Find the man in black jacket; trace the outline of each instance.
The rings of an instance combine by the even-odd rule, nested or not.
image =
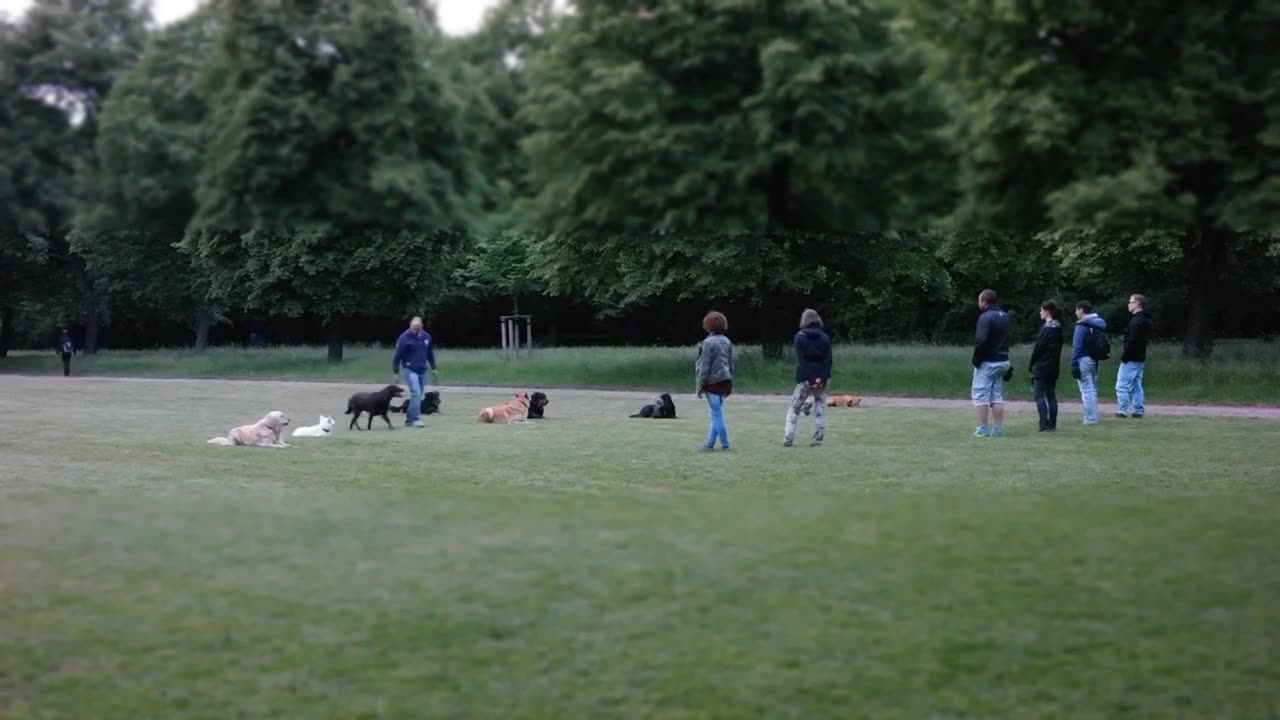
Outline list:
[[[978,303],[981,313],[977,323],[972,364],[974,368],[971,393],[979,424],[974,437],[1000,437],[1004,435],[1003,384],[1011,373],[1009,350],[1011,329],[1011,318],[998,304],[998,296],[994,290],[986,289],[979,294]]]
[[[832,342],[824,331],[821,318],[815,310],[807,309],[801,314],[800,327],[794,342],[797,366],[795,378],[796,383],[786,418],[784,432],[784,447],[792,447],[797,427],[799,413],[807,400],[812,397],[815,426],[811,447],[821,446],[825,436],[825,413],[827,385],[832,373]]]
[[[1145,413],[1143,380],[1146,355],[1152,322],[1150,314],[1146,310],[1147,299],[1142,294],[1130,295],[1128,306],[1131,317],[1127,328],[1124,348],[1118,373],[1116,386],[1117,404],[1116,418],[1131,417],[1135,419],[1142,419]]]

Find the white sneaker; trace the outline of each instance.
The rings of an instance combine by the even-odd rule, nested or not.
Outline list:
[[[409,427],[414,428],[424,428],[425,424],[420,420],[411,424]]]

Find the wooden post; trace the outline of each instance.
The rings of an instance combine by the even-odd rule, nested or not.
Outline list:
[[[528,348],[528,358],[532,360],[533,350],[532,318],[530,316],[526,321]]]
[[[501,346],[501,352],[504,359],[507,357],[507,328],[505,319],[501,319],[500,322]]]

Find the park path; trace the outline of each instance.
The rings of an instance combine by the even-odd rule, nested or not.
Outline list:
[[[84,376],[67,379],[45,375],[0,375],[0,388],[12,383],[28,385],[38,379],[51,384],[91,380],[96,383],[161,383],[218,385],[247,388],[296,388],[300,385],[333,388],[335,392],[349,393],[363,384],[354,382],[182,378],[158,378],[103,376],[94,377]],[[1157,416],[1229,417],[1280,420],[1280,407],[1147,404],[1147,415]],[[969,399],[918,398],[875,396],[863,396],[862,406],[870,408],[962,409],[972,407]],[[656,394],[652,391],[618,390],[587,388],[541,388],[553,396],[604,398],[649,401]],[[512,392],[513,387],[437,385],[432,388],[445,393],[472,394],[503,394]],[[778,394],[735,393],[734,401],[785,403],[790,395]],[[1005,406],[1011,410],[1035,412],[1035,404],[1029,401],[1008,401]],[[1080,402],[1060,402],[1063,412],[1079,412]],[[697,402],[691,394],[675,394],[676,398],[686,403]],[[1102,403],[1099,410],[1108,414],[1114,411],[1114,406]]]

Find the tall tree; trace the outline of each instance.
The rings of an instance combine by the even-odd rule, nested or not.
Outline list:
[[[1132,251],[1114,259],[1119,264],[1169,263],[1180,279],[1188,307],[1183,347],[1187,353],[1206,357],[1211,351],[1216,300],[1253,258],[1265,257],[1265,246],[1254,231],[1274,229],[1280,194],[1280,53],[1272,29],[1280,24],[1280,4],[1269,0],[1233,0],[1226,2],[1037,3],[1019,2],[907,0],[903,26],[936,50],[938,75],[951,84],[958,99],[955,134],[963,158],[961,222],[1013,232],[1058,231],[1047,235],[1067,261],[1099,257],[1106,243],[1132,244]]]
[[[760,309],[766,353],[781,352],[779,318],[791,315],[787,302],[818,287],[833,272],[861,264],[856,231],[891,227],[903,207],[894,189],[921,144],[896,121],[910,122],[892,93],[914,82],[907,67],[899,63],[881,5],[859,0],[678,0],[647,5],[584,0],[558,31],[550,48],[535,61],[527,116],[538,128],[526,144],[537,194],[528,209],[532,228],[548,233],[538,246],[541,268],[556,290],[578,290],[606,306],[621,307],[660,296],[747,299]]]
[[[470,219],[468,198],[476,177],[459,125],[460,105],[429,39],[396,0],[302,0],[285,6],[265,0],[226,0],[217,49],[207,76],[210,89],[209,149],[197,184],[197,211],[184,245],[210,274],[216,293],[240,299],[251,308],[291,315],[315,313],[329,326],[329,360],[342,360],[342,322],[362,315],[401,311],[425,300],[438,260],[460,236],[435,230],[459,227]]]
[[[117,78],[136,60],[146,39],[147,5],[131,0],[37,0],[17,25],[6,29],[5,42],[0,43],[0,91],[8,122],[1,144],[8,143],[10,208],[19,208],[0,220],[9,224],[4,243],[9,255],[20,252],[27,262],[41,268],[39,282],[48,283],[57,278],[77,283],[84,301],[86,352],[96,352],[101,299],[82,259],[68,245],[75,199],[76,174],[94,166],[93,144],[100,110]]]
[[[119,80],[102,112],[96,147],[98,163],[86,176],[71,246],[84,257],[97,285],[116,300],[158,309],[195,322],[195,348],[202,351],[207,345],[215,307],[207,278],[193,267],[190,256],[176,249],[195,211],[195,184],[202,157],[207,107],[200,90],[201,75],[213,49],[216,25],[213,13],[207,8],[154,34],[139,62]]]

